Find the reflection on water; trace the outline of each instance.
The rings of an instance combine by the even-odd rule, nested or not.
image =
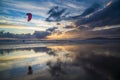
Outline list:
[[[72,45],[50,45],[38,46],[41,44],[35,44],[30,45],[30,44],[21,45],[17,45],[20,47],[13,48],[13,46],[17,46],[14,44],[15,45],[7,45],[1,46],[0,53],[0,80],[119,80],[120,66],[119,61],[120,63],[120,54],[119,43],[115,43],[113,44],[86,44]],[[28,75],[28,73],[30,74],[32,75]]]

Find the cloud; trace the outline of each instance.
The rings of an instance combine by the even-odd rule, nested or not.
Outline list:
[[[66,9],[65,8],[61,8],[61,7],[56,6],[52,8],[48,11],[49,17],[45,20],[48,21],[61,21],[62,17],[64,16],[63,13],[65,13]]]
[[[4,9],[9,10],[11,10],[25,13],[30,12],[34,14],[35,15],[42,16],[40,17],[45,17],[48,15],[46,14],[50,7],[54,6],[54,4],[53,3],[48,1],[46,2],[40,2],[40,4],[33,2],[35,1],[32,2],[28,1],[30,2],[26,1],[3,1],[3,4],[7,6],[4,7]],[[22,5],[24,6],[21,6]]]
[[[100,4],[99,3],[95,3],[93,4],[82,13],[81,16],[85,16],[94,12],[100,8]]]
[[[115,25],[119,25],[120,23],[120,1],[118,0],[112,3],[110,4],[112,5],[107,6],[103,9],[99,11],[98,11],[92,15],[86,18],[84,18],[80,20],[79,20],[75,23],[80,26],[81,25],[88,24],[88,26],[92,28],[97,27],[108,26]]]
[[[81,16],[85,16],[92,13],[93,15],[93,12],[97,11],[100,7],[105,5],[107,3],[108,6],[108,3],[112,2],[109,0],[92,0],[94,1],[88,0],[83,0],[85,1],[81,0],[76,0],[74,1],[66,1],[66,6],[64,3],[60,5],[62,5],[62,8],[66,8],[68,11],[72,11],[70,13],[66,15],[67,17],[62,18],[64,17],[59,17],[62,15],[51,15],[49,16],[54,18],[53,22],[54,21],[57,21],[58,18],[58,22],[60,20],[68,20],[73,19],[71,20],[76,20],[76,17],[78,19],[79,17],[81,21]],[[89,4],[85,4],[88,2],[89,2]],[[52,21],[51,19],[50,21]],[[79,11],[76,11],[77,10]]]
[[[113,28],[100,30],[98,31],[90,31],[91,35],[104,37],[120,37],[119,33],[120,35],[120,27],[114,28],[116,27]]]
[[[91,0],[93,1],[89,0],[74,0],[78,2],[89,3],[93,3],[97,2],[101,3],[99,2],[104,3],[106,3],[111,0]]]
[[[74,28],[76,27],[73,26],[66,26],[63,28],[69,28],[67,29],[71,28],[69,29]]]
[[[93,28],[92,31],[98,31],[103,30],[107,30],[115,28],[118,28],[119,30],[120,26],[120,25],[115,25],[117,26],[110,26],[98,27]]]
[[[47,38],[47,36],[51,35],[56,31],[57,27],[52,27],[50,28],[49,28],[44,31],[36,31],[35,30],[34,35],[36,35],[37,38]]]
[[[61,32],[57,31],[48,36],[47,37],[47,38],[52,39],[63,39],[64,36],[64,39],[84,39],[96,37],[104,37],[108,38],[106,37],[111,38],[116,38],[120,37],[119,33],[120,35],[120,26],[118,25],[115,26],[110,26],[100,27],[96,27],[92,29],[86,28],[88,29],[84,29],[83,27],[82,31],[80,27],[80,29],[71,27],[65,28],[68,30],[64,32],[62,30]]]
[[[51,27],[53,28],[48,28],[46,31],[52,32],[56,30],[58,28],[56,27]]]

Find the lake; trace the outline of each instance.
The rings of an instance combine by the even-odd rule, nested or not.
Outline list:
[[[120,43],[94,43],[74,44],[62,44],[64,45],[58,44],[47,43],[45,44],[37,43],[35,44],[4,44],[0,45],[0,80],[120,80],[119,76],[120,70]]]

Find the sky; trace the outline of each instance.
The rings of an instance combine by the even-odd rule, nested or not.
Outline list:
[[[120,1],[118,0],[0,0],[0,31],[5,30],[3,31],[17,34],[28,33],[33,34],[35,30],[36,31],[46,31],[49,29],[55,28],[51,32],[51,34],[47,35],[46,38],[51,39],[79,39],[95,37],[120,37],[119,33],[120,31]],[[28,22],[26,13],[32,13],[32,20]]]

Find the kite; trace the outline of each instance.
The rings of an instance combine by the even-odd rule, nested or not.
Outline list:
[[[29,22],[32,18],[32,14],[30,13],[25,14],[28,16],[27,22],[28,21]]]

